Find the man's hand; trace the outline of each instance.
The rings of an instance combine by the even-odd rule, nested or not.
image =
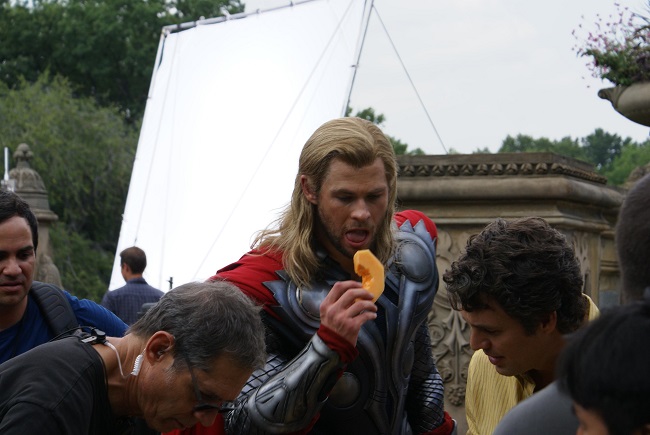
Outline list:
[[[353,345],[356,346],[357,338],[362,325],[369,320],[374,320],[376,317],[377,306],[373,303],[373,295],[362,287],[360,282],[354,281],[342,281],[335,284],[321,304],[320,309],[321,324],[334,331]]]

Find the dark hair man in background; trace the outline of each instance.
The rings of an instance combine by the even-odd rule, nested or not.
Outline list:
[[[121,274],[126,282],[125,286],[106,293],[100,304],[114,313],[129,325],[134,324],[138,317],[138,313],[145,303],[155,303],[165,294],[160,290],[149,285],[143,277],[143,273],[146,267],[146,253],[141,249],[134,246],[123,250],[120,254],[121,262]]]
[[[80,325],[96,327],[113,336],[122,336],[127,327],[122,321],[109,311],[92,301],[84,299],[79,299],[52,285],[33,281],[38,241],[38,226],[37,221],[28,204],[13,192],[0,190],[0,363],[8,360],[50,340],[62,331],[56,330],[50,321],[55,315],[60,316],[61,312],[49,313],[48,304],[37,298],[34,292],[42,288],[48,291],[48,299],[62,300],[61,311],[72,310],[70,329]]]
[[[475,351],[469,365],[466,395],[466,411],[469,434],[491,434],[506,412],[522,400],[545,387],[554,380],[556,361],[565,344],[565,334],[575,331],[598,313],[597,307],[582,291],[583,282],[578,261],[566,238],[541,218],[532,217],[509,221],[498,219],[468,241],[465,251],[443,276],[452,307],[462,311],[462,316],[471,327],[470,345]]]

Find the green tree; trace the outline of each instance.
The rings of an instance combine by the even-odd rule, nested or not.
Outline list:
[[[501,147],[498,152],[500,153],[511,152],[553,152],[571,157],[585,160],[585,153],[580,147],[579,142],[568,137],[563,138],[559,141],[553,141],[543,137],[536,139],[530,136],[521,134],[514,137],[508,135],[504,140]]]
[[[608,178],[608,183],[615,185],[622,185],[634,168],[644,165],[650,161],[649,140],[642,144],[634,143],[631,138],[622,139],[619,135],[608,133],[601,129],[597,129],[591,134],[578,140],[566,137],[558,141],[552,141],[546,138],[535,138],[525,135],[507,136],[498,152],[550,152],[582,160],[593,164],[596,171]]]
[[[58,266],[64,288],[79,298],[85,298],[100,302],[102,297],[107,290],[111,275],[114,257],[114,252],[99,248],[96,243],[80,234],[71,230],[62,222],[57,222],[51,227],[50,238],[54,248],[54,256],[52,260]]]
[[[80,95],[94,96],[101,105],[117,105],[129,120],[138,121],[144,111],[162,26],[196,20],[202,17],[218,16],[222,7],[232,13],[244,11],[239,1],[228,0],[51,0],[12,2],[4,0],[0,5],[0,79],[11,87],[17,86],[23,78],[33,83],[45,71],[66,77]]]
[[[627,142],[622,146],[620,154],[614,158],[611,164],[607,166],[603,174],[607,177],[610,184],[619,186],[624,184],[631,173],[637,167],[646,165],[650,163],[650,139],[641,144],[631,142]]]
[[[565,137],[560,140],[554,142],[554,146],[548,150],[559,154],[577,159],[583,160],[590,161],[588,157],[586,148],[584,146],[580,146],[581,142],[577,139],[573,139],[569,137]]]
[[[362,110],[356,112],[354,116],[360,118],[365,119],[379,126],[382,126],[385,120],[385,116],[382,114],[375,114],[375,110],[371,107],[369,107]],[[350,116],[352,109],[351,107],[347,107],[346,116]]]
[[[503,140],[501,148],[497,151],[500,153],[517,152],[538,152],[540,147],[536,144],[536,140],[529,136],[520,134],[515,137],[509,135]]]
[[[595,167],[599,170],[607,170],[616,157],[620,155],[624,144],[631,144],[631,137],[624,140],[619,136],[615,134],[610,134],[599,128],[589,135],[581,140],[585,152],[585,156],[587,160],[594,163]]]
[[[362,110],[356,112],[355,117],[361,118],[369,121],[383,128],[383,123],[386,117],[382,114],[376,114],[374,109],[371,106]],[[424,151],[418,148],[407,152],[408,146],[409,145],[389,135],[387,135],[392,145],[396,155],[425,155]],[[349,105],[346,110],[345,116],[350,116],[353,110]]]
[[[162,28],[166,26],[221,15],[223,7],[230,15],[243,11],[244,5],[237,0],[0,0],[0,144],[13,150],[21,142],[29,143],[35,155],[32,165],[41,174],[48,189],[51,207],[61,220],[52,228],[52,240],[57,245],[54,261],[59,265],[64,285],[79,296],[98,299],[107,288],[119,233],[141,118],[144,108]]]
[[[13,90],[0,82],[0,145],[14,151],[18,143],[28,143],[34,153],[33,168],[39,172],[48,190],[51,209],[59,216],[60,222],[53,231],[53,242],[57,243],[54,261],[60,267],[64,286],[77,295],[96,299],[106,291],[121,224],[121,214],[124,207],[137,142],[138,126],[127,124],[116,107],[99,107],[92,97],[75,97],[68,81],[62,78],[43,75],[33,83],[23,81]]]

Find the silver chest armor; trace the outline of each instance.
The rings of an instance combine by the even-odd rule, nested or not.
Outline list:
[[[281,280],[264,283],[278,301],[273,311],[282,319],[283,329],[269,328],[267,339],[270,357],[266,367],[256,372],[242,392],[247,399],[246,409],[229,416],[226,427],[247,427],[244,431],[235,430],[228,433],[289,433],[305,428],[318,412],[321,414],[311,433],[398,434],[422,433],[436,427],[443,419],[443,395],[442,382],[433,362],[426,320],[438,287],[438,275],[435,266],[435,246],[422,222],[411,229],[408,220],[397,234],[398,242],[395,254],[389,263],[384,294],[378,300],[378,318],[362,327],[356,344],[360,356],[344,368],[337,353],[328,348],[316,334],[320,324],[319,309],[321,303],[336,281],[351,279],[339,266],[321,253],[325,266],[325,277],[308,289],[298,289],[282,270],[277,273]],[[303,348],[282,360],[283,351],[274,352],[273,340],[279,343],[290,341]],[[418,409],[409,409],[409,403],[415,403]]]

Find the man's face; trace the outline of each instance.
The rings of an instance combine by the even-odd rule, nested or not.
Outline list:
[[[195,380],[203,402],[218,406],[225,402],[235,401],[253,370],[242,368],[235,362],[227,356],[221,356],[217,358],[208,372],[192,367],[193,379],[188,365],[182,365],[183,368],[177,371],[171,369],[173,358],[170,354],[163,362],[154,365],[141,382],[138,400],[145,420],[150,427],[161,432],[168,432],[172,430],[188,428],[200,423],[204,426],[211,426],[218,414],[218,410],[195,411],[194,408],[199,402],[197,398],[194,385]]]
[[[497,302],[491,301],[486,308],[475,310],[471,312],[463,311],[461,313],[466,322],[471,326],[470,339],[470,347],[475,351],[482,349],[498,373],[505,376],[521,375],[531,370],[538,370],[544,367],[546,357],[549,353],[543,336],[537,332],[531,335],[527,334],[521,323],[506,313]]]
[[[330,165],[329,171],[322,184],[320,192],[317,197],[307,197],[311,202],[317,205],[321,225],[318,231],[319,239],[331,256],[342,264],[350,262],[356,251],[362,249],[370,249],[374,243],[377,231],[386,215],[389,191],[383,163],[378,157],[373,164],[360,168],[356,168],[345,163],[338,159],[333,159]]]
[[[26,219],[18,216],[14,216],[0,224],[0,309],[7,310],[22,306],[24,308],[27,300],[26,296],[32,284],[35,261],[35,253],[31,230]]]

